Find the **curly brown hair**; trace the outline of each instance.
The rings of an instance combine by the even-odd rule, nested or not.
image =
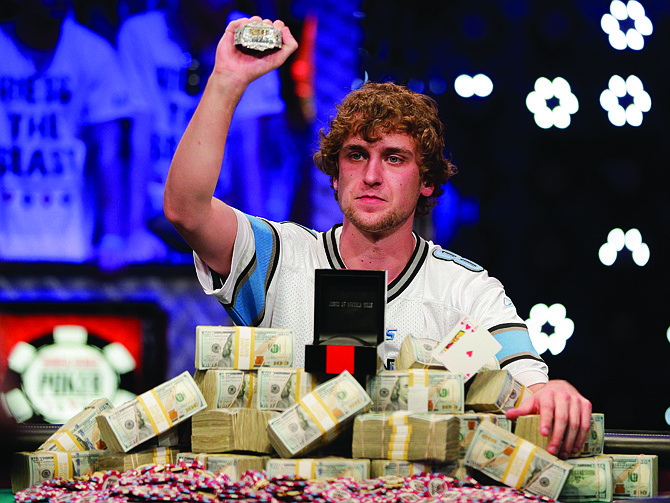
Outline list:
[[[331,188],[339,173],[339,152],[345,140],[351,135],[358,136],[368,142],[378,141],[383,134],[402,133],[410,135],[416,142],[419,168],[423,181],[434,188],[432,195],[428,197],[421,195],[418,201],[415,216],[422,217],[428,215],[440,196],[444,191],[442,186],[459,170],[451,161],[451,155],[447,158],[444,154],[444,127],[438,116],[437,105],[433,99],[425,95],[413,92],[406,87],[392,83],[368,83],[349,93],[337,107],[337,114],[330,122],[327,134],[323,129],[319,132],[320,144],[319,150],[314,154],[314,162],[320,170],[331,177]]]

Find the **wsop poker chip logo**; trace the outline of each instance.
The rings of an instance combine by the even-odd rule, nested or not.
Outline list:
[[[8,355],[8,368],[0,395],[0,403],[17,422],[34,421],[62,424],[79,412],[94,399],[105,397],[117,405],[136,396],[125,389],[133,380],[132,372],[136,367],[136,361],[123,344],[117,342],[111,343],[87,332],[84,327],[77,325],[54,326],[53,333],[28,342],[20,341],[15,344]]]

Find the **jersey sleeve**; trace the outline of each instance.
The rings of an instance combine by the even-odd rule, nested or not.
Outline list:
[[[231,267],[231,272],[227,278],[222,278],[208,267],[206,263],[194,252],[194,259],[198,278],[206,294],[215,296],[224,307],[235,324],[243,326],[262,326],[268,308],[267,301],[271,281],[278,267],[280,251],[280,243],[278,231],[271,222],[244,214],[234,208],[237,218],[238,226]]]
[[[468,274],[462,298],[466,313],[489,330],[496,340],[501,344],[502,348],[496,355],[501,368],[509,371],[518,381],[527,386],[532,384],[548,382],[548,367],[532,345],[525,323],[519,316],[513,303],[506,293],[503,286],[496,278],[490,277],[486,270]]]

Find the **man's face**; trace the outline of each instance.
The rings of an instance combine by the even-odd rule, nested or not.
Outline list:
[[[338,200],[345,218],[361,231],[378,234],[394,230],[412,218],[420,195],[430,196],[433,190],[433,186],[426,186],[421,178],[418,166],[418,154],[414,139],[403,133],[384,134],[378,142],[370,143],[357,136],[351,136],[344,141],[339,154],[339,176],[332,184],[338,192]]]

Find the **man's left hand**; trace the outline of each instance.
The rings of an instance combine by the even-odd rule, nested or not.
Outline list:
[[[533,393],[520,407],[507,411],[506,416],[513,421],[520,416],[534,414],[540,414],[540,433],[545,436],[551,435],[547,449],[548,452],[563,459],[577,455],[585,440],[590,426],[592,407],[591,402],[585,398],[567,381],[559,380],[552,380],[544,384],[536,384],[529,387]]]

